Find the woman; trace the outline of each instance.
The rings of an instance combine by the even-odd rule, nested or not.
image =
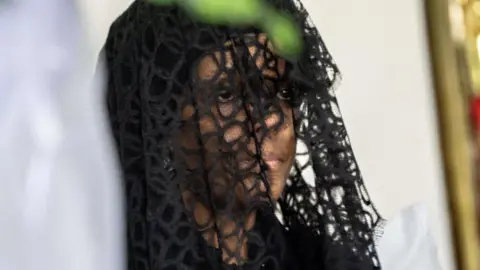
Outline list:
[[[110,117],[125,175],[127,198],[129,269],[340,269],[380,269],[374,245],[374,228],[381,219],[370,202],[357,167],[335,99],[333,88],[339,74],[316,29],[310,25],[308,15],[300,3],[289,0],[270,0],[274,6],[292,15],[303,30],[306,49],[297,62],[288,61],[277,54],[267,36],[254,27],[244,28],[220,27],[197,22],[175,7],[158,7],[138,0],[113,24],[105,47],[109,74],[108,101]]]

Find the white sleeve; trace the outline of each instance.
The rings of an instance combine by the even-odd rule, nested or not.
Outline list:
[[[2,184],[0,191],[0,270],[118,270],[124,268],[123,202],[120,179],[103,104],[102,77],[92,78],[98,53],[85,46],[86,35],[82,28],[74,0],[18,0],[14,1],[0,1],[0,178]]]
[[[387,223],[382,237],[378,243],[378,251],[383,270],[441,270],[437,254],[436,245],[434,240],[431,234],[428,219],[428,211],[426,207],[422,205],[414,205],[403,210]]]

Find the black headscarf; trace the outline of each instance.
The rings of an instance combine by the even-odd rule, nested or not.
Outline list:
[[[276,8],[293,16],[303,31],[305,49],[297,62],[284,61],[276,54],[267,37],[256,28],[236,28],[203,24],[194,20],[177,7],[160,7],[138,0],[113,23],[105,46],[108,71],[108,109],[124,174],[127,203],[128,252],[129,270],[190,269],[314,269],[337,270],[380,269],[374,242],[374,228],[381,219],[370,201],[351,148],[334,93],[334,87],[339,78],[339,72],[304,7],[296,0],[269,0]],[[292,116],[297,145],[290,174],[276,198],[264,151],[266,142],[288,128],[288,115]],[[210,63],[201,62],[209,57]]]

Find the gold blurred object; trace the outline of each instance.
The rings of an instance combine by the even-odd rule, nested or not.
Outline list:
[[[468,53],[467,57],[469,61],[473,87],[475,94],[480,94],[480,50],[479,46],[480,28],[480,1],[468,1],[468,3],[464,5],[465,18],[466,30],[466,39],[465,44]]]
[[[434,80],[440,136],[450,212],[458,270],[480,270],[480,243],[476,199],[479,194],[475,180],[479,141],[474,133],[473,122],[470,115],[471,103],[480,87],[480,59],[477,42],[480,32],[480,6],[479,1],[465,0],[425,0],[431,60]]]

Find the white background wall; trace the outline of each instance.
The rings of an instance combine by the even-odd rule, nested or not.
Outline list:
[[[344,79],[338,93],[341,107],[362,172],[373,199],[385,218],[389,219],[401,209],[415,203],[423,203],[429,206],[433,234],[437,241],[443,270],[454,270],[451,256],[442,178],[435,117],[432,87],[430,77],[422,1],[414,0],[395,1],[391,0],[303,0],[306,6],[343,73]],[[94,49],[99,50],[108,29],[108,21],[126,7],[129,0],[120,1],[110,0],[101,1],[93,0],[78,1],[84,11],[89,10],[88,16],[100,23],[87,25],[92,38]]]
[[[303,0],[313,20],[317,26],[343,74],[343,82],[339,88],[338,95],[341,108],[359,164],[372,197],[384,217],[388,219],[403,208],[415,203],[424,203],[429,206],[431,227],[439,249],[439,256],[444,270],[454,269],[452,261],[445,200],[436,126],[436,119],[424,21],[423,1],[415,0],[396,1],[392,0]]]

